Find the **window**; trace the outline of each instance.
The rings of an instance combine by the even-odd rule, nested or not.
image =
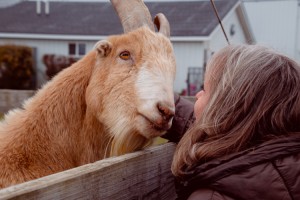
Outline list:
[[[81,55],[85,55],[86,51],[86,45],[82,43],[78,44],[78,54]]]
[[[203,87],[203,68],[201,67],[188,67],[187,85],[187,95],[191,96],[195,96]]]
[[[86,54],[86,44],[82,43],[69,43],[69,55],[81,56]]]
[[[76,53],[76,44],[74,43],[69,43],[69,55],[75,55]]]

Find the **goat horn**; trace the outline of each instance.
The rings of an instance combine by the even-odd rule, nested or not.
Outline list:
[[[167,19],[164,14],[160,13],[159,13],[155,16],[154,21],[154,23],[156,26],[159,32],[163,34],[167,37],[169,38],[170,36],[170,25]]]
[[[152,31],[155,31],[154,26],[150,13],[148,9],[144,3],[143,0],[110,0],[119,17],[125,33],[127,33],[140,27],[144,25],[148,26]]]

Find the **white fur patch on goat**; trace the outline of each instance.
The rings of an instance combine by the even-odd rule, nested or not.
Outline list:
[[[168,70],[166,70],[166,68],[158,66],[147,66],[150,64],[144,64],[140,69],[140,70],[137,77],[136,84],[137,94],[139,98],[145,101],[144,104],[145,107],[153,107],[153,103],[157,101],[157,100],[172,102],[173,100],[173,85],[174,77],[172,73]]]
[[[138,112],[143,117],[138,119],[139,123],[148,123],[153,130],[147,130],[149,136],[153,137],[162,135],[164,131],[155,131],[155,126],[164,127],[167,123],[170,128],[172,120],[164,122],[164,115],[160,109],[159,110],[159,105],[165,105],[170,111],[174,112],[175,108],[173,98],[173,82],[174,78],[173,73],[164,66],[149,66],[150,64],[146,64],[142,65],[138,73],[137,78],[135,85],[137,93],[138,98],[140,101],[138,108]],[[142,134],[147,131],[140,130]]]

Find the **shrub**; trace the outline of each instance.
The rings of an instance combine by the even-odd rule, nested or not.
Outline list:
[[[49,54],[45,54],[43,57],[43,61],[46,66],[46,74],[48,78],[49,80],[59,72],[64,69],[70,66],[74,63],[79,60],[79,58],[60,55]]]
[[[35,89],[35,73],[33,65],[32,49],[28,47],[22,46],[8,45],[0,46],[0,89]]]

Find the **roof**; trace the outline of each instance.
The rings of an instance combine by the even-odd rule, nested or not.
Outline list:
[[[23,1],[14,5],[0,9],[0,33],[45,34],[74,35],[104,35],[121,34],[123,30],[118,18],[110,2],[50,2],[50,15],[45,15],[43,2],[42,7],[42,14],[38,15],[36,11],[36,2],[30,1]],[[164,13],[170,22],[171,30],[171,36],[185,37],[194,36],[209,36],[219,23],[209,1],[199,1],[156,2],[145,2],[150,11],[153,16],[160,12]],[[216,7],[221,18],[225,17],[240,0],[214,0]]]

